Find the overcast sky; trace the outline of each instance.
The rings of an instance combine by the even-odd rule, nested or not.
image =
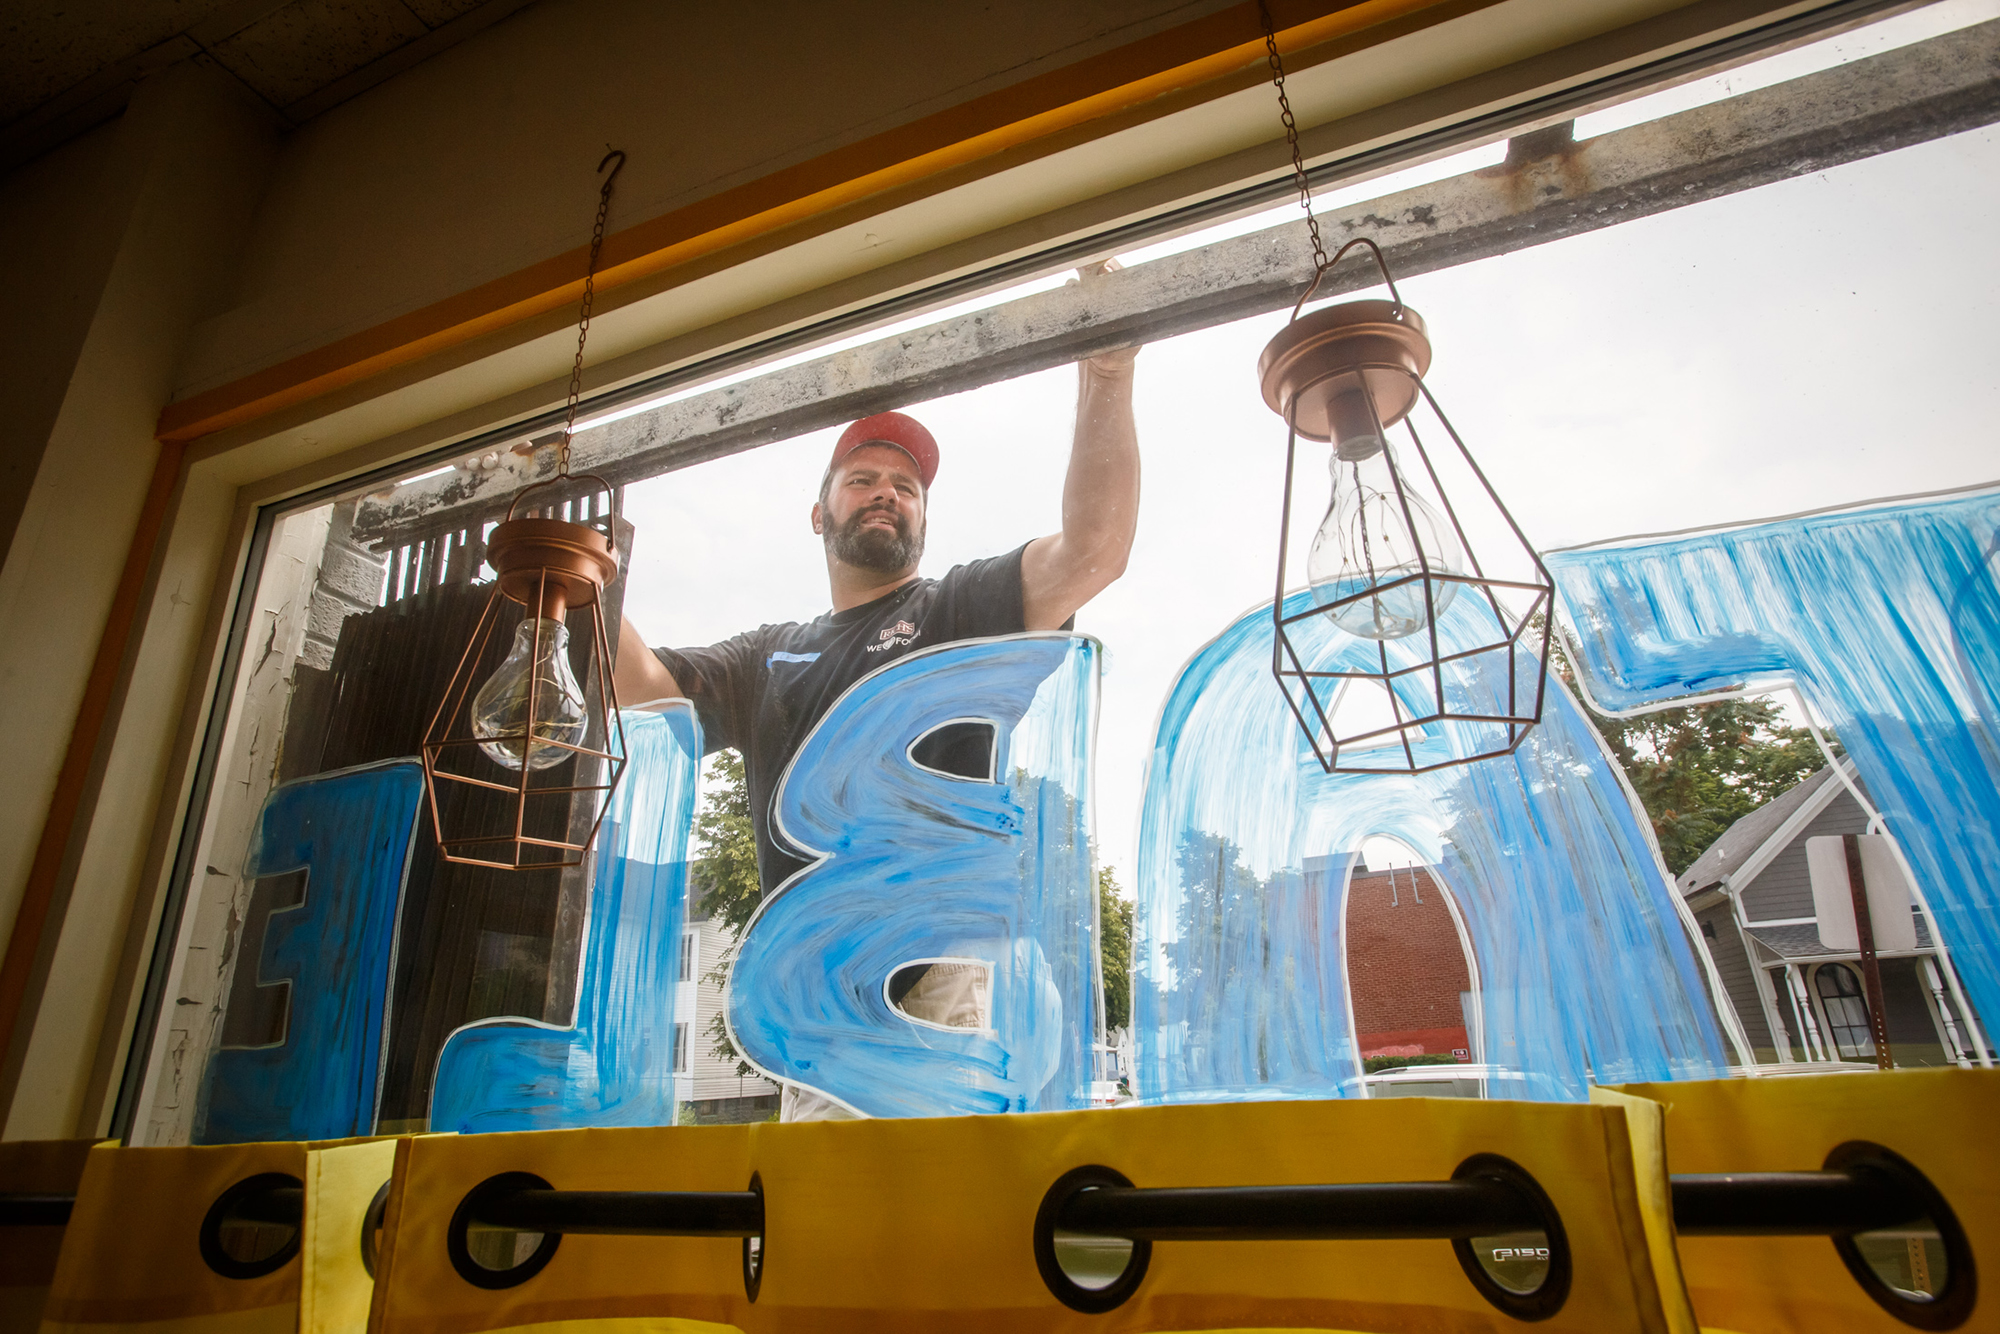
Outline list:
[[[1429,325],[1436,355],[1428,382],[1532,541],[1543,549],[2000,479],[1999,275],[2000,131],[1988,128],[1398,284]],[[1127,576],[1080,613],[1076,624],[1108,647],[1097,752],[1096,824],[1101,855],[1130,889],[1140,788],[1159,703],[1190,654],[1272,590],[1285,432],[1257,394],[1256,355],[1285,318],[1277,313],[1151,345],[1139,358],[1136,405],[1145,469],[1140,529]],[[651,643],[704,644],[762,622],[808,619],[829,609],[822,549],[807,520],[835,432],[824,431],[630,487],[625,512],[638,528],[626,608]],[[943,462],[930,501],[928,576],[1056,530],[1073,413],[1075,370],[1061,368],[908,408],[939,437]],[[1994,0],[1952,5],[1962,18],[2000,11]],[[1326,502],[1301,500],[1304,540]],[[1324,448],[1300,473],[1322,487]]]

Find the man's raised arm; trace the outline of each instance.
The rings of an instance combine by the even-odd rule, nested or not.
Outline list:
[[[647,645],[643,635],[628,618],[623,618],[613,677],[614,688],[622,707],[633,707],[659,699],[684,697],[685,693],[659,658]]]
[[[1124,572],[1136,530],[1140,483],[1140,463],[1132,402],[1135,360],[1138,347],[1105,353],[1080,362],[1076,427],[1062,501],[1062,532],[1030,542],[1021,560],[1026,629],[1057,630],[1079,609]]]

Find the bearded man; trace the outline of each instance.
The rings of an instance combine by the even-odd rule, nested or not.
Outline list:
[[[644,651],[644,639],[629,620],[624,623],[614,679],[618,697],[632,703],[684,696],[697,708],[708,750],[733,747],[743,754],[761,885],[766,895],[808,864],[773,839],[771,810],[777,784],[798,747],[827,710],[856,680],[908,653],[963,639],[1070,628],[1075,612],[1123,573],[1136,529],[1140,466],[1131,397],[1137,347],[1106,353],[1079,363],[1078,410],[1062,501],[1062,529],[1002,555],[955,567],[938,580],[920,577],[928,495],[939,467],[938,447],[930,432],[908,415],[890,411],[855,422],[839,437],[811,514],[812,528],[823,538],[832,610],[808,623],[768,624],[707,647]]]

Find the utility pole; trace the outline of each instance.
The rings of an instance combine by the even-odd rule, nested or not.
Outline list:
[[[1859,837],[1848,833],[1843,838],[1847,872],[1852,898],[1868,1012],[1878,1067],[1884,1070],[1892,1069],[1894,1064],[1886,1028],[1886,1016],[1878,957],[1876,953],[1872,919],[1862,864]]]

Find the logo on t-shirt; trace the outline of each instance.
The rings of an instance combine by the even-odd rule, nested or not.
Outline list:
[[[884,651],[911,643],[918,633],[916,627],[906,620],[900,620],[895,624],[881,630],[878,643],[867,646],[866,652],[875,652]]]

